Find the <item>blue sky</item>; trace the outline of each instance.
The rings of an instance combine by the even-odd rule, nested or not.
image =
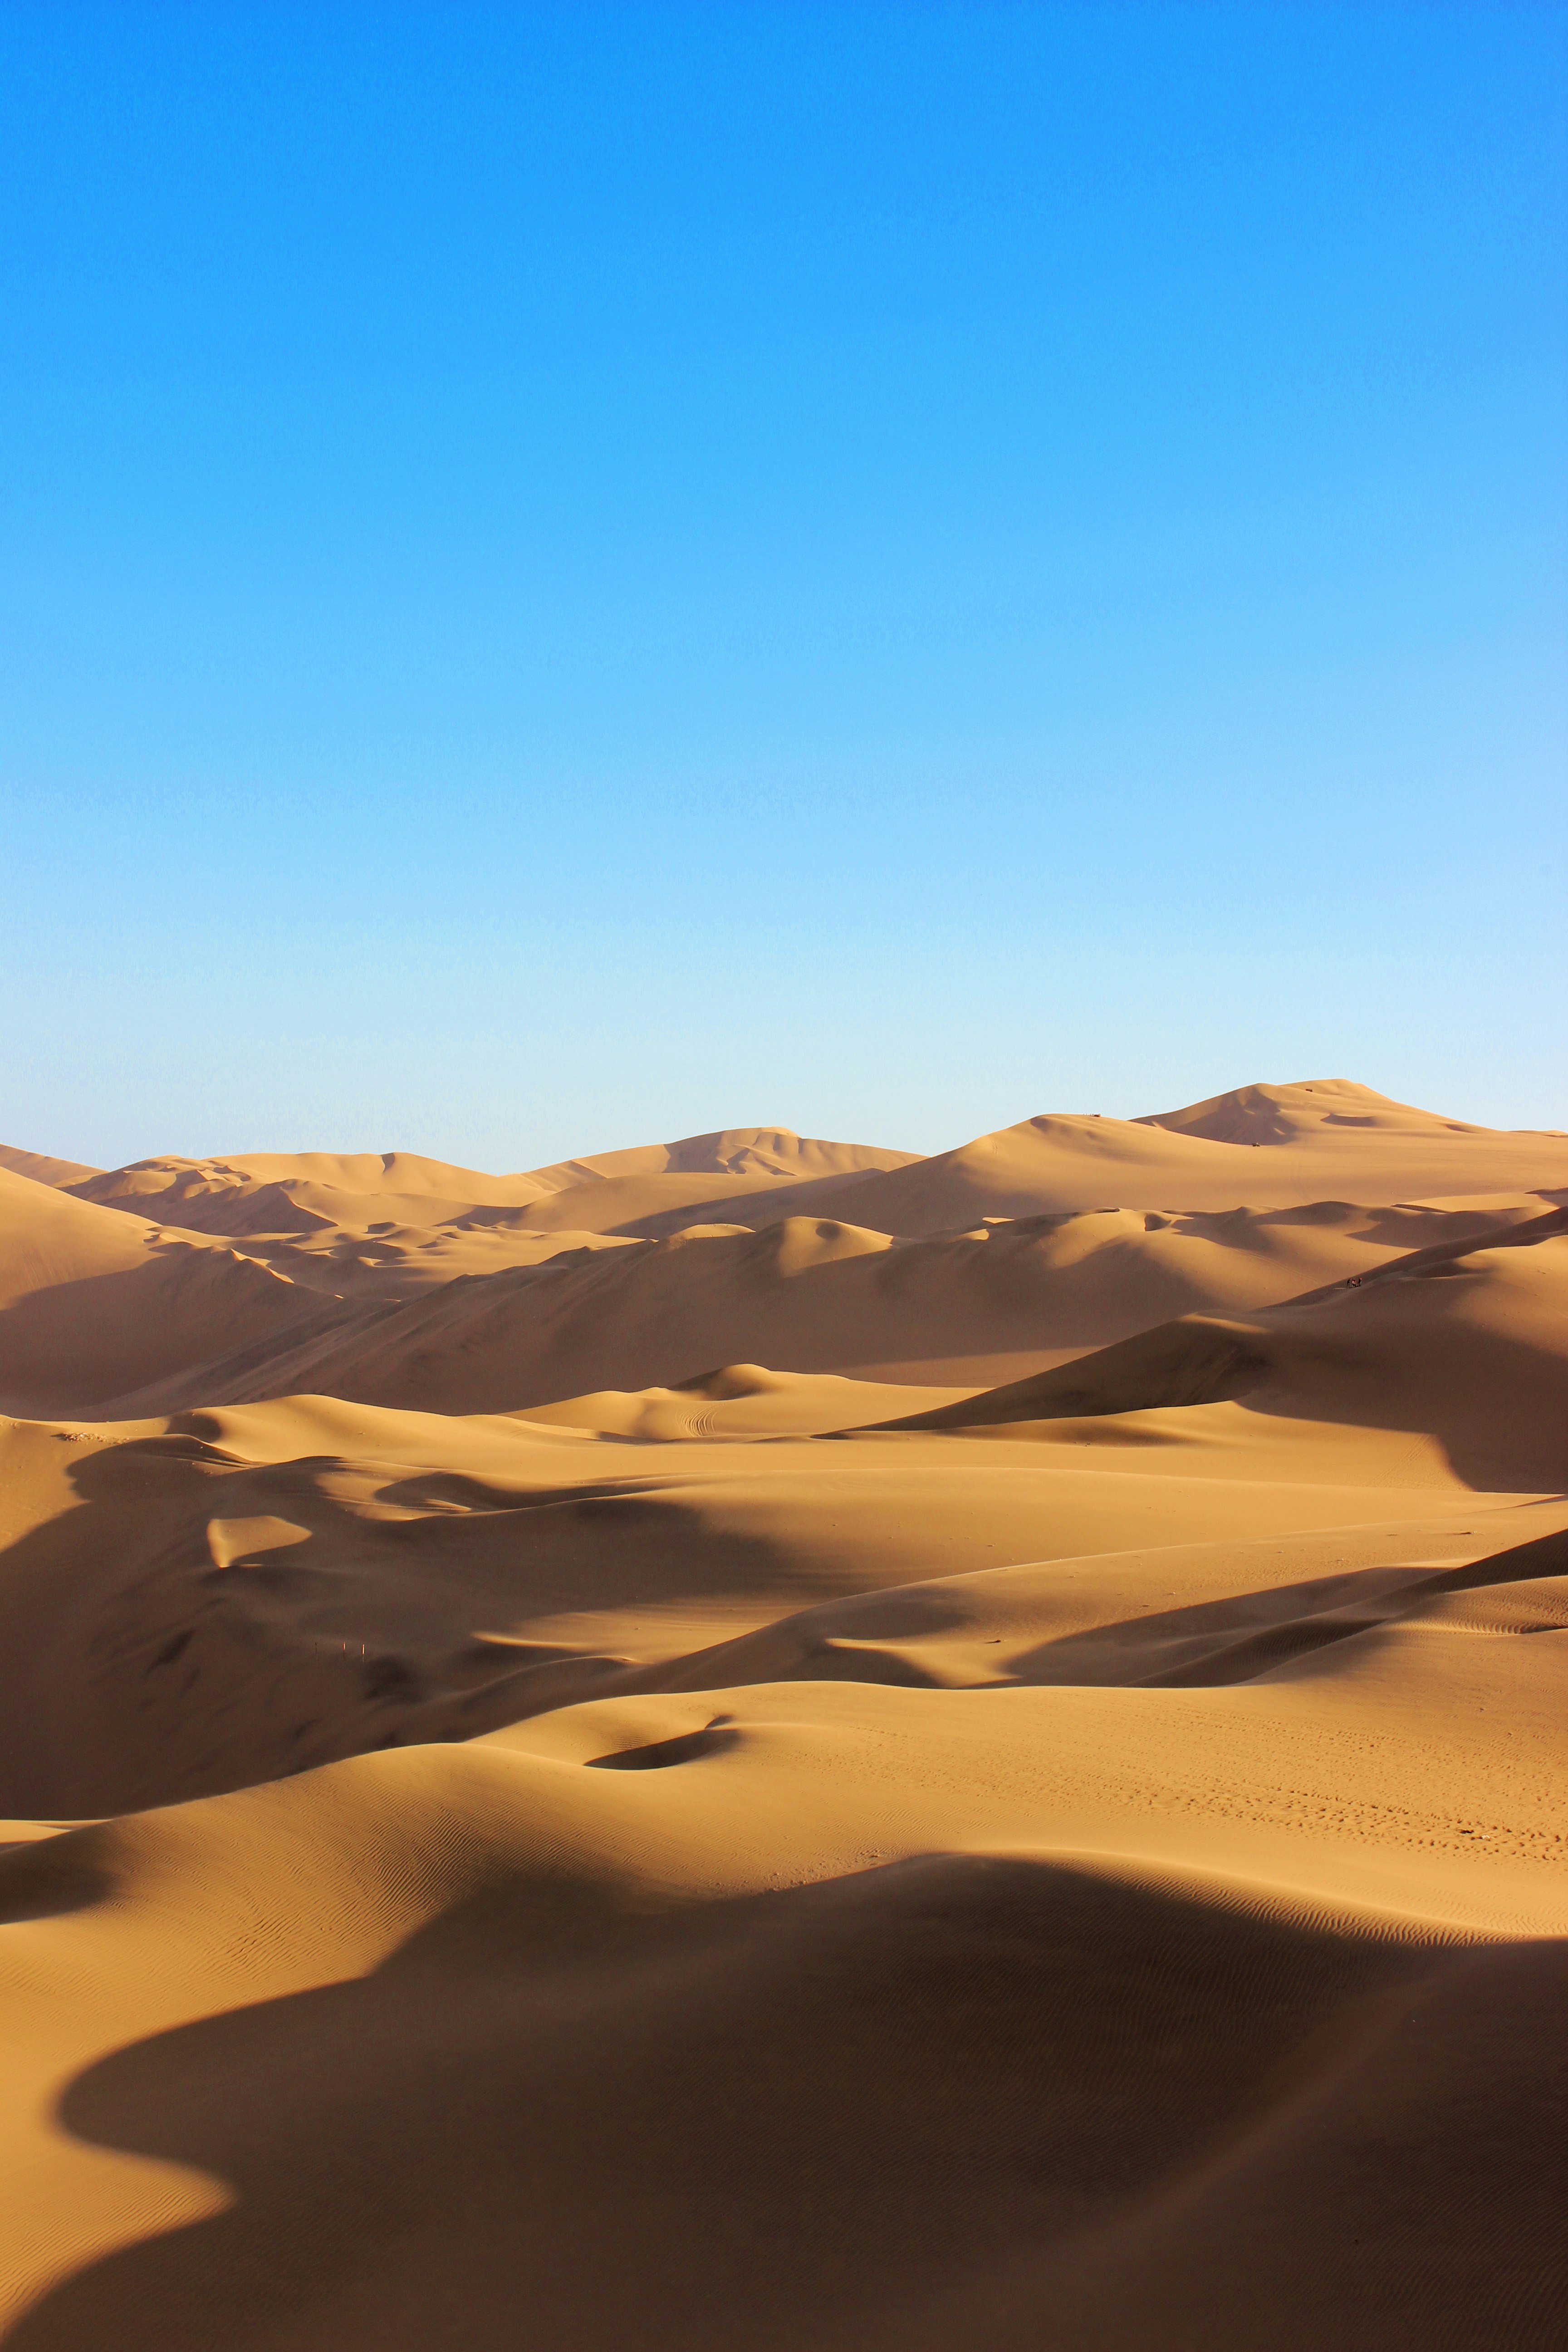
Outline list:
[[[1563,906],[1568,856],[1568,12],[1552,7],[857,6],[12,5],[0,14],[0,1138],[104,1163],[160,1150],[407,1148],[497,1167],[742,1122],[933,1149],[1047,1108],[1138,1114],[1255,1078],[1339,1075],[1490,1123],[1567,1126]]]

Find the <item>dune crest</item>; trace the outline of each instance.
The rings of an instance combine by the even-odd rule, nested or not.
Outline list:
[[[1136,1123],[1212,1140],[1244,1145],[1276,1145],[1321,1139],[1322,1130],[1351,1127],[1376,1134],[1429,1138],[1440,1135],[1483,1137],[1489,1130],[1398,1103],[1354,1082],[1339,1078],[1281,1084],[1258,1084],[1239,1088],[1173,1112],[1149,1115]]]
[[[789,1129],[744,1128],[683,1139],[674,1143],[626,1149],[570,1160],[530,1172],[533,1181],[552,1190],[565,1191],[585,1181],[665,1174],[766,1177],[789,1181],[892,1168],[912,1162],[919,1155],[875,1147],[804,1139]]]

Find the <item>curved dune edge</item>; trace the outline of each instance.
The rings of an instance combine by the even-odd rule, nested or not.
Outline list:
[[[1404,1904],[1373,1898],[1344,1860],[1248,1872],[1139,1846],[938,1839],[987,1788],[879,1790],[879,1822],[842,1757],[887,1711],[932,1697],[798,1685],[724,1695],[726,1703],[584,1706],[552,1719],[548,1754],[498,1741],[353,1759],[291,1781],[68,1832],[0,1861],[10,2013],[33,2063],[8,2083],[12,2254],[9,2344],[182,2342],[221,2324],[226,2341],[426,2342],[460,2282],[467,2340],[500,2346],[523,2293],[549,2344],[633,2320],[653,2344],[751,2312],[764,2344],[834,2321],[834,2305],[783,2288],[787,2247],[868,2166],[898,2190],[837,2252],[871,2342],[908,2341],[910,2280],[957,2296],[1002,2255],[1040,2271],[1015,2318],[1064,2344],[1079,2268],[1111,2242],[1165,2281],[1097,2289],[1124,2341],[1169,2342],[1170,2218],[1223,2231],[1262,2163],[1278,2167],[1275,2256],[1297,2270],[1352,2176],[1365,2228],[1388,2231],[1392,2151],[1458,2160],[1479,2129],[1511,2133],[1514,2164],[1497,2198],[1462,2204],[1437,2277],[1475,2295],[1512,2174],[1547,2161],[1511,2227],[1542,2252],[1553,2165],[1521,2078],[1521,2014],[1562,1998],[1562,1915],[1521,1916],[1511,1874]],[[709,1726],[715,1713],[770,1737],[768,1815],[759,1822],[745,1740],[640,1771],[593,1769],[625,1741]],[[641,2255],[634,2304],[581,2264],[611,2185]],[[724,2246],[739,2198],[747,2242],[692,2300],[689,2250]],[[656,2257],[648,2231],[675,2178],[687,2252]],[[1365,2138],[1368,2086],[1392,2066],[1405,2105]],[[1028,2194],[975,2210],[975,2173],[994,2195],[1029,2147]],[[1450,2121],[1455,2034],[1484,2072]],[[311,2130],[330,2140],[332,2226],[321,2225]],[[552,2231],[519,2247],[516,2232],[552,2180]],[[813,1802],[781,1780],[778,1739],[793,1741]],[[1536,2042],[1528,2071],[1537,2098],[1561,2052]],[[933,2268],[921,2242],[940,2220],[949,2258]],[[1397,2342],[1432,2323],[1429,2284]],[[839,1755],[812,1747],[837,1722]]]

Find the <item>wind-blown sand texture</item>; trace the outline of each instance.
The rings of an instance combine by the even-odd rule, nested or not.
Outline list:
[[[1336,1082],[1254,1087],[1149,1120],[1039,1117],[931,1159],[746,1129],[498,1178],[401,1153],[152,1160],[115,1171],[4,1150],[0,1157],[0,2340],[9,2352],[658,2352],[742,2343],[762,2352],[1181,2352],[1561,2346],[1568,2310],[1568,1136],[1489,1132]]]

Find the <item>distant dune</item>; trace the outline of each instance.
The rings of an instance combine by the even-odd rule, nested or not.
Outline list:
[[[565,1191],[595,1178],[609,1181],[656,1175],[710,1175],[793,1181],[871,1171],[884,1171],[912,1162],[919,1155],[874,1147],[804,1139],[785,1129],[736,1129],[685,1139],[671,1144],[633,1148],[563,1162],[531,1172],[533,1181],[551,1190]]]
[[[1237,1206],[1283,1207],[1339,1199],[1399,1201],[1561,1186],[1568,1180],[1568,1137],[1559,1134],[1504,1134],[1406,1109],[1367,1089],[1337,1081],[1289,1087],[1252,1087],[1191,1108],[1130,1122],[1090,1116],[1040,1116],[863,1184],[854,1193],[854,1216],[879,1230],[916,1235],[963,1227],[985,1216],[1009,1217],[1110,1204],[1131,1209],[1222,1210]],[[813,1205],[831,1214],[825,1196]]]
[[[0,2330],[5,2352],[579,2352],[746,2344],[764,2352],[1426,2352],[1434,2344],[1555,2352],[1568,2300],[1568,1135],[1496,1132],[1322,1080],[1253,1087],[1137,1120],[1043,1114],[931,1157],[744,1127],[497,1177],[405,1152],[153,1158],[105,1171],[17,1148],[0,1152]]]
[[[605,1214],[642,1216],[654,1208],[763,1188],[774,1191],[780,1183],[897,1168],[912,1155],[799,1138],[785,1130],[741,1129],[564,1162],[524,1174],[497,1177],[403,1152],[357,1155],[249,1153],[215,1160],[153,1159],[109,1171],[73,1169],[72,1163],[37,1160],[30,1153],[10,1152],[5,1163],[52,1183],[68,1181],[43,1171],[71,1170],[68,1185],[77,1197],[192,1230],[243,1235],[302,1234],[327,1226],[342,1231],[405,1223],[426,1228],[462,1222],[475,1211],[533,1209],[557,1225],[563,1199],[591,1204],[584,1229],[604,1230]]]

